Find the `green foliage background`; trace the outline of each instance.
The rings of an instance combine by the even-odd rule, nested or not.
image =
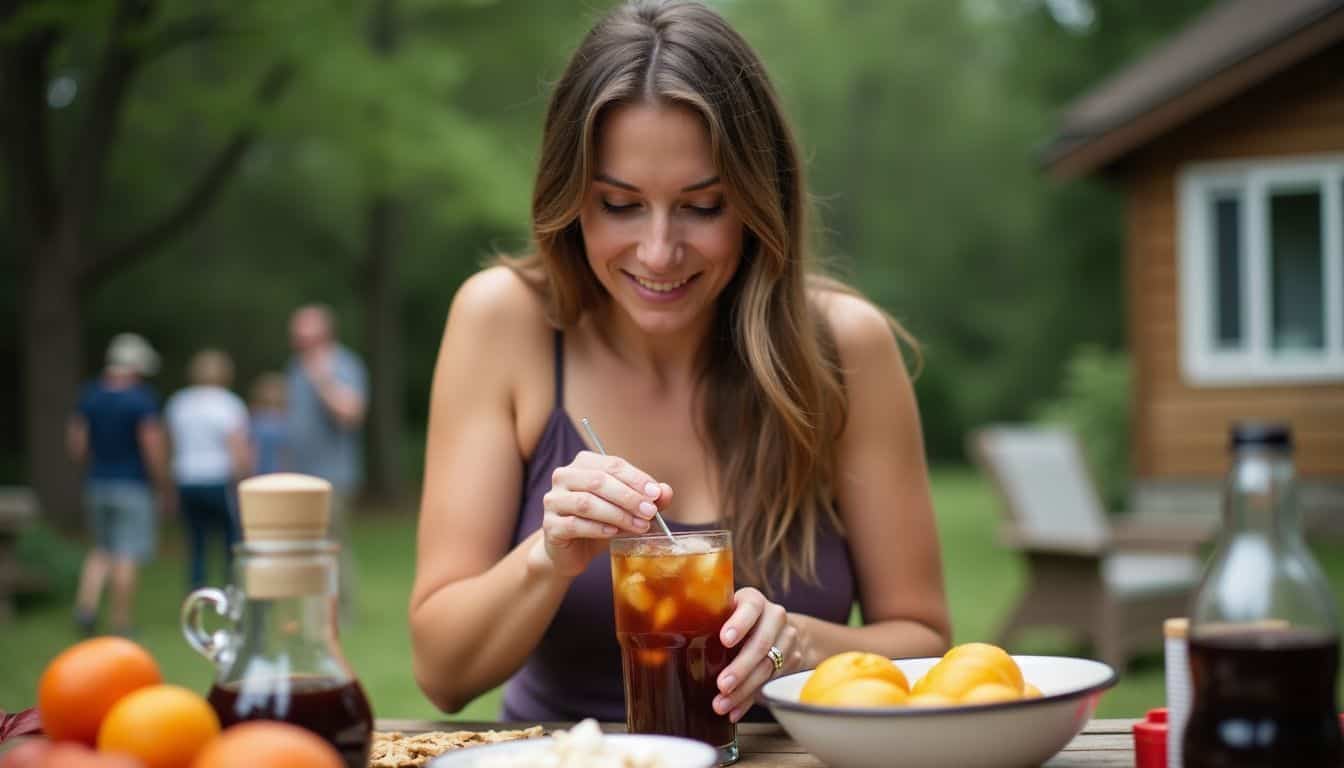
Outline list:
[[[262,133],[221,199],[183,239],[125,271],[88,298],[85,369],[95,371],[106,339],[125,328],[143,332],[162,348],[168,366],[156,383],[165,394],[180,385],[186,356],[204,344],[222,345],[238,359],[239,385],[285,361],[284,318],[300,301],[323,300],[339,309],[344,337],[359,346],[364,320],[359,296],[364,205],[375,194],[392,193],[406,204],[407,218],[398,258],[409,471],[416,474],[433,360],[446,309],[457,285],[491,252],[525,248],[531,177],[547,90],[583,31],[610,3],[590,0],[402,0],[397,7],[401,40],[392,56],[378,56],[367,43],[374,0],[206,3],[164,0],[155,29],[189,19],[207,5],[223,22],[211,36],[163,53],[134,84],[112,157],[113,171],[97,227],[111,240],[164,209],[236,127],[253,121]],[[917,384],[930,453],[935,460],[960,458],[964,431],[984,421],[1024,418],[1060,391],[1075,346],[1114,350],[1122,345],[1121,211],[1117,189],[1092,181],[1059,186],[1044,177],[1033,157],[1066,101],[1146,49],[1209,3],[1205,0],[1136,4],[1122,0],[1052,0],[717,0],[717,5],[760,51],[800,131],[828,256],[835,266],[898,317],[922,340],[927,363]],[[34,6],[74,29],[52,73],[79,86],[72,104],[49,112],[57,134],[75,131],[112,1],[45,1]],[[23,477],[19,382],[12,366],[0,369],[0,482]],[[0,217],[0,353],[17,360],[16,263],[5,244],[14,222]],[[278,103],[259,110],[251,97],[263,73],[278,62],[293,65],[294,78]],[[1062,24],[1061,5],[1091,13]]]

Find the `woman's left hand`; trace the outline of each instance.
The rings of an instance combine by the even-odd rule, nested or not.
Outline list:
[[[720,641],[728,648],[740,646],[736,658],[719,674],[717,681],[720,693],[713,701],[714,712],[728,715],[733,723],[739,721],[754,702],[763,685],[778,674],[785,674],[803,669],[803,651],[798,630],[789,620],[788,613],[781,605],[771,602],[757,589],[749,587],[737,590],[734,596],[735,609],[720,630]],[[772,648],[777,649],[778,666],[771,653]]]

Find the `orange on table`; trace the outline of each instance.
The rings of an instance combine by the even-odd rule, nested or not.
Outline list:
[[[840,682],[826,689],[817,697],[809,702],[823,706],[852,707],[879,707],[904,705],[910,697],[906,690],[889,680],[871,677],[861,677]]]
[[[214,710],[202,696],[183,687],[172,685],[156,685],[137,690],[118,701],[106,715],[99,730],[97,744],[99,751],[128,754],[139,759],[149,768],[188,768],[196,756],[220,731],[220,723]]]
[[[0,768],[144,768],[143,764],[129,756],[101,754],[79,742],[69,741],[53,742],[45,738],[33,738],[0,756]]]
[[[819,703],[822,696],[832,687],[848,681],[862,679],[873,679],[885,681],[900,689],[902,693],[908,693],[911,688],[903,672],[889,659],[873,653],[852,651],[833,655],[824,660],[811,674],[800,691],[799,700],[806,703]]]
[[[190,768],[344,768],[344,763],[339,753],[326,741],[309,731],[297,726],[281,722],[258,720],[241,723],[227,728],[206,746],[197,756]]]
[[[38,708],[45,733],[54,740],[71,740],[94,746],[102,719],[118,700],[139,688],[160,683],[162,678],[158,665],[148,651],[126,638],[106,636],[82,641],[64,650],[48,663],[39,681],[38,690]]]

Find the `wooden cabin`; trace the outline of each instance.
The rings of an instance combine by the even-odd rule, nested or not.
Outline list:
[[[1287,420],[1295,431],[1297,468],[1316,507],[1344,515],[1344,279],[1344,0],[1232,0],[1217,4],[1170,39],[1070,104],[1043,153],[1044,166],[1059,180],[1099,174],[1121,186],[1127,197],[1126,229],[1127,335],[1133,362],[1132,456],[1136,482],[1215,481],[1227,470],[1229,424],[1240,418]]]

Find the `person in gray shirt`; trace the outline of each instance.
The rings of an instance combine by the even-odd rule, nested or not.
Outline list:
[[[356,584],[349,532],[350,505],[362,482],[362,428],[367,410],[367,373],[360,357],[337,341],[334,314],[326,305],[311,304],[297,308],[291,316],[289,330],[293,356],[288,367],[288,401],[287,420],[289,457],[293,471],[324,478],[332,484],[331,513],[331,537],[341,545],[341,558],[339,594],[342,615],[348,620],[355,604]]]

